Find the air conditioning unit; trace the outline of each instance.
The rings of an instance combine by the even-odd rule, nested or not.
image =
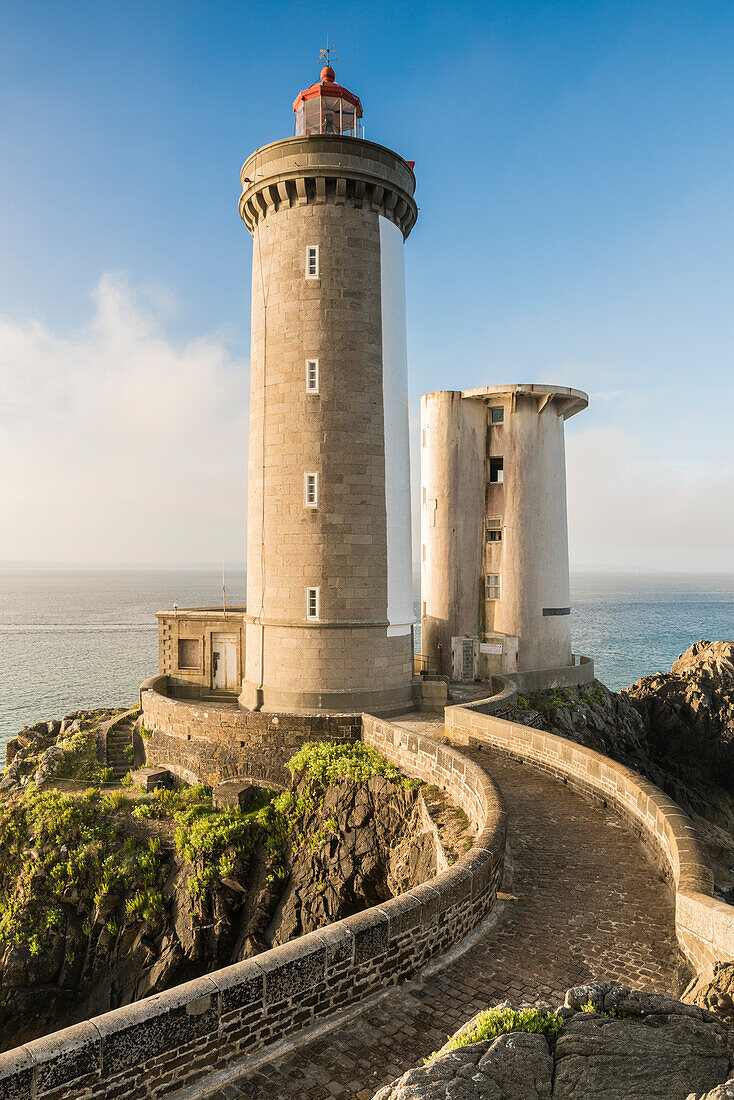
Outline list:
[[[475,636],[461,636],[452,638],[452,668],[451,679],[457,681],[472,681],[478,676],[479,639]]]

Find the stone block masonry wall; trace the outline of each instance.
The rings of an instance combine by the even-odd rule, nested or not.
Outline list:
[[[395,331],[395,310],[405,330],[401,293],[392,293],[386,315],[394,325],[383,325],[383,281],[392,271],[392,290],[402,290],[402,241],[415,222],[414,177],[406,162],[388,150],[361,141],[313,135],[276,142],[254,153],[243,169],[242,215],[253,237],[248,510],[246,657],[241,701],[249,708],[278,712],[376,710],[388,713],[410,705],[413,653],[408,622],[390,629],[388,562],[401,559],[410,578],[409,515],[401,513],[398,531],[388,537],[388,507],[397,462],[387,462],[384,387],[395,368],[386,352]],[[384,225],[399,237],[399,263],[386,264]],[[405,461],[407,502],[408,438],[406,416],[404,441],[394,429],[388,442]],[[317,386],[306,389],[306,361],[318,361]],[[305,501],[305,478],[311,473],[318,480],[312,501]],[[315,273],[305,271],[308,248],[319,250]],[[400,379],[397,404],[407,407],[407,379]],[[307,588],[319,590],[314,612],[307,612]]]
[[[673,883],[676,897],[676,933],[683,952],[696,973],[707,972],[715,963],[734,960],[734,907],[713,897],[713,878],[705,848],[693,823],[678,805],[653,784],[620,763],[559,736],[483,713],[484,703],[446,708],[446,733],[454,743],[491,747],[508,753],[570,783],[582,793],[612,806],[657,855],[664,871]]]
[[[144,684],[141,693],[144,728],[153,735],[145,743],[147,763],[163,766],[187,782],[205,782],[211,784],[236,776],[246,776],[265,780],[281,785],[290,783],[290,774],[286,767],[287,761],[309,740],[348,742],[360,740],[362,721],[361,714],[282,715],[246,712],[236,709],[172,698],[161,693],[165,689],[157,677],[157,691]]]
[[[429,960],[442,954],[483,921],[493,907],[503,867],[506,829],[505,815],[495,786],[481,768],[455,749],[362,714],[364,738],[408,774],[443,788],[479,830],[475,846],[452,867],[410,892],[262,954],[0,1055],[0,1100],[155,1100],[246,1056],[384,988],[415,976]]]

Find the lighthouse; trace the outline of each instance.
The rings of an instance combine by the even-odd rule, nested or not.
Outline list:
[[[273,142],[254,152],[243,166],[240,214],[253,239],[245,662],[240,705],[246,709],[285,712],[372,710],[383,714],[410,704],[413,669],[413,627],[405,289],[403,246],[417,219],[412,166],[392,150],[364,139],[361,99],[339,84],[328,62],[316,83],[300,93],[294,102],[295,136]]]

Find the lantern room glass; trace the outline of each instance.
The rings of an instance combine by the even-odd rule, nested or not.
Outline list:
[[[317,95],[300,104],[296,113],[296,136],[307,136],[313,134],[330,134],[355,137],[363,137],[363,129],[354,104],[339,96],[327,96]]]

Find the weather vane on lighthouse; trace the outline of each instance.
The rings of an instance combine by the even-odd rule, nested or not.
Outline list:
[[[332,52],[337,48],[333,45],[329,46],[328,31],[327,34],[327,45],[325,49],[320,49],[319,54],[319,61],[324,63],[331,68],[332,62],[340,61],[338,57],[332,56]]]

